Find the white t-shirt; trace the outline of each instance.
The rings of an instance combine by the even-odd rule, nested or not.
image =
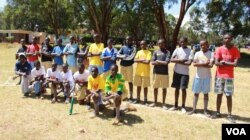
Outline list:
[[[73,75],[71,70],[68,70],[65,74],[62,70],[61,75],[62,81],[69,81],[71,87],[72,85],[73,87],[74,82]]]
[[[83,70],[85,71],[81,74],[80,75],[79,71],[75,72],[74,77],[75,80],[82,81],[88,81],[89,71],[87,70]]]
[[[171,58],[181,59],[192,60],[194,55],[191,49],[190,48],[186,48],[178,47],[180,48],[176,48],[173,53]],[[189,75],[189,67],[188,65],[180,64],[176,63],[174,67],[174,71],[177,73],[185,75]]]
[[[61,80],[61,75],[59,71],[57,70],[53,72],[52,69],[53,68],[49,68],[47,71],[46,78],[55,79],[57,78],[60,82]]]
[[[199,51],[198,53],[197,51],[194,57],[194,61],[197,61],[199,63],[206,63],[209,59],[210,64],[213,60],[214,62],[214,53],[213,53],[210,51],[208,51],[204,53],[203,51]],[[210,68],[202,67],[197,67],[197,70],[195,78],[211,78],[211,70]]]
[[[42,75],[45,76],[45,69],[42,65],[39,70],[35,70],[37,69],[34,67],[31,72],[31,74],[32,80],[34,78]]]

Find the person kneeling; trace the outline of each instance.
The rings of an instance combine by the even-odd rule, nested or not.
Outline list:
[[[104,100],[108,101],[109,99],[113,99],[114,103],[115,115],[115,120],[113,124],[115,125],[119,123],[120,121],[120,109],[122,98],[122,97],[124,94],[124,81],[125,83],[124,76],[122,74],[118,73],[118,66],[116,65],[112,65],[111,68],[111,75],[110,75],[106,78],[105,87],[106,96]]]

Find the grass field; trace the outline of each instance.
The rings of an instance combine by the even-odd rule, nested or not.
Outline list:
[[[116,140],[123,139],[153,139],[157,140],[162,139],[205,139],[214,140],[221,139],[221,124],[229,122],[224,118],[214,120],[205,117],[200,113],[189,116],[180,112],[180,110],[172,112],[163,110],[159,107],[154,108],[146,107],[142,105],[136,105],[137,112],[129,112],[123,115],[124,121],[118,126],[112,125],[112,111],[108,108],[100,117],[93,119],[88,118],[93,113],[89,111],[83,106],[75,104],[73,112],[76,114],[68,116],[69,105],[61,103],[52,104],[48,95],[46,100],[39,100],[32,98],[23,98],[19,87],[14,84],[18,82],[10,79],[14,74],[14,62],[15,64],[14,54],[17,49],[17,45],[0,44],[0,108],[0,136],[2,140],[19,139],[41,140],[56,139],[112,139]],[[233,97],[233,114],[236,118],[238,123],[250,123],[250,105],[249,101],[250,97],[248,77],[250,77],[250,52],[241,48],[243,58],[240,61],[239,67],[235,68],[235,93]],[[195,71],[195,69],[192,65],[190,68],[190,82],[188,92],[186,105],[189,112],[191,110],[193,99],[193,93],[190,91]],[[174,90],[169,87],[166,102],[170,108],[174,102]],[[210,92],[209,99],[209,110],[215,111],[216,95]],[[225,118],[227,112],[225,96],[223,98],[221,112]],[[199,96],[198,109],[203,109],[203,96]],[[173,64],[169,64],[170,82],[172,82]],[[149,101],[153,101],[153,90],[149,87]],[[161,91],[160,91],[158,100],[161,101]],[[215,71],[215,67],[212,68],[213,76]],[[133,89],[135,94],[136,89]]]

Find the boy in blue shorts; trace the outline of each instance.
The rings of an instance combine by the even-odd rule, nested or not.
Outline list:
[[[211,90],[211,69],[213,65],[214,57],[212,52],[208,50],[209,46],[207,40],[201,40],[200,42],[201,50],[195,53],[194,59],[193,62],[194,63],[193,65],[198,68],[197,69],[196,74],[194,79],[193,84],[192,90],[194,93],[193,110],[187,114],[190,115],[197,112],[196,111],[196,108],[199,96],[199,93],[202,92],[204,93],[204,115],[208,116],[209,115],[207,111],[208,102],[209,96],[208,98],[208,94]]]

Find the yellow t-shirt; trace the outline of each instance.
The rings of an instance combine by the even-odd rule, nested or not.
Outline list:
[[[100,53],[102,52],[104,48],[104,44],[102,43],[97,43],[99,44],[94,43],[92,44],[91,44],[89,49],[89,53]],[[91,56],[93,57],[89,57],[89,64],[92,65],[102,66],[102,62],[100,56]]]
[[[150,75],[150,64],[138,63],[137,64],[135,75],[147,77],[151,76]],[[150,61],[152,56],[151,52],[148,50],[142,50],[138,51],[135,57],[135,59],[143,59],[148,60]]]
[[[102,76],[99,75],[95,78],[91,77],[93,76],[91,74],[88,78],[88,88],[86,89],[91,90],[99,90],[99,89],[103,91],[104,91],[105,87],[105,82]]]

